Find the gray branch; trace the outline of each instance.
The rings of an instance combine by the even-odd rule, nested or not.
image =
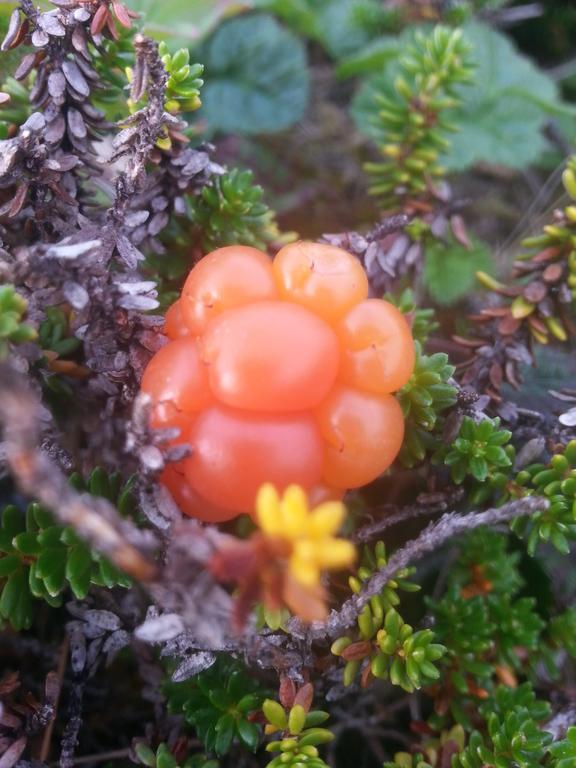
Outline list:
[[[452,512],[444,515],[439,521],[432,523],[415,539],[409,542],[391,556],[386,566],[379,570],[364,584],[362,590],[347,600],[338,611],[333,611],[325,622],[316,622],[308,626],[297,619],[292,619],[288,624],[288,630],[297,637],[306,638],[310,641],[335,638],[354,623],[364,607],[373,595],[377,595],[398,571],[418,561],[425,555],[435,550],[451,538],[472,529],[486,525],[495,525],[547,509],[549,505],[548,500],[540,497],[527,497],[507,503],[500,508],[493,508],[482,512],[463,514]]]

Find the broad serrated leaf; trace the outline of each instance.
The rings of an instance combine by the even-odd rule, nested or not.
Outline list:
[[[492,262],[487,247],[479,242],[475,242],[472,249],[468,250],[459,244],[452,242],[445,244],[436,240],[426,246],[424,273],[424,281],[428,292],[435,302],[444,306],[452,304],[467,294],[474,288],[476,280],[476,272],[480,270],[487,271],[492,270]]]
[[[262,14],[256,14],[230,20],[220,26],[199,52],[198,57],[205,65],[206,81],[203,92],[203,104],[200,114],[206,120],[211,131],[235,132],[254,134],[279,131],[287,128],[302,118],[308,100],[309,80],[305,50],[301,41],[270,17]]]
[[[527,57],[519,53],[508,36],[485,24],[474,22],[464,26],[465,37],[472,44],[472,58],[476,66],[473,82],[463,95],[463,104],[449,116],[460,129],[451,138],[451,150],[441,161],[449,170],[461,170],[478,161],[485,161],[521,169],[539,159],[548,145],[540,130],[546,120],[564,114],[575,116],[574,108],[562,103],[556,83],[535,66]]]

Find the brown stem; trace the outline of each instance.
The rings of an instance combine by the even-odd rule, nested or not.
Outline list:
[[[49,756],[53,730],[55,725],[59,702],[62,689],[63,680],[67,664],[69,648],[69,636],[66,634],[62,643],[60,653],[56,675],[59,684],[58,689],[58,693],[53,705],[54,709],[54,714],[47,726],[44,732],[39,755],[39,761],[46,762]]]
[[[140,539],[142,534],[130,523],[121,518],[114,506],[104,499],[78,493],[69,485],[66,477],[49,457],[39,449],[38,418],[38,403],[22,376],[5,363],[0,368],[0,421],[4,427],[6,459],[21,490],[50,509],[59,521],[70,526],[95,549],[110,559],[118,568],[138,580],[146,582],[152,580],[156,573],[156,568],[138,549],[129,542],[129,538]]]

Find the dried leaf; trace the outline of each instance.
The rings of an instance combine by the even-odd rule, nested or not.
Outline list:
[[[70,244],[56,244],[50,247],[47,252],[47,256],[50,256],[56,258],[75,259],[96,248],[101,245],[101,240],[92,240]]]
[[[47,34],[58,37],[64,37],[66,33],[65,27],[61,22],[59,16],[59,12],[56,10],[43,13],[38,16],[38,24],[40,28],[44,30]]]
[[[106,610],[87,609],[83,614],[83,618],[88,624],[98,628],[110,631],[119,629],[121,625],[120,620],[116,614]]]
[[[131,24],[131,20],[128,14],[127,10],[122,3],[118,2],[118,0],[112,0],[112,7],[115,15],[121,25],[130,30]]]
[[[47,45],[49,41],[49,35],[41,29],[37,29],[33,32],[31,40],[33,45],[38,48],[41,48]]]
[[[86,289],[78,283],[71,281],[66,281],[63,286],[63,294],[70,305],[75,309],[79,311],[85,308],[89,302],[89,295]]]
[[[108,18],[109,13],[107,5],[102,3],[97,10],[92,20],[90,30],[92,35],[97,35],[101,34],[106,23]]]
[[[35,65],[36,57],[36,52],[32,52],[25,55],[22,59],[14,73],[14,78],[17,80],[22,80],[26,78],[30,73]]]
[[[55,70],[48,76],[48,91],[51,97],[61,103],[66,91],[66,80],[61,70]]]
[[[168,613],[148,619],[135,630],[135,636],[142,641],[153,644],[163,642],[174,638],[184,632],[185,626],[181,618],[178,614]]]
[[[7,215],[11,218],[17,215],[22,209],[26,200],[28,192],[29,187],[25,182],[19,185],[13,198]]]
[[[86,97],[90,95],[90,88],[84,76],[75,62],[66,59],[62,64],[62,70],[69,84],[82,96]]]
[[[67,113],[67,119],[68,127],[73,136],[81,139],[87,137],[87,129],[82,116],[79,111],[69,106]]]
[[[576,426],[576,407],[565,412],[559,416],[559,421],[563,426],[572,427]]]
[[[7,33],[0,47],[1,51],[5,52],[11,48],[16,40],[20,29],[20,11],[18,7],[12,11],[9,21]]]
[[[0,768],[12,768],[20,758],[27,744],[27,736],[23,736],[12,744],[4,753],[0,760]]]
[[[128,238],[120,234],[117,238],[116,244],[118,253],[129,269],[133,269],[137,267],[138,262],[144,259],[144,255],[136,248]]]
[[[205,651],[201,651],[186,658],[175,670],[172,675],[173,682],[181,682],[195,676],[212,666],[216,660],[215,654]]]

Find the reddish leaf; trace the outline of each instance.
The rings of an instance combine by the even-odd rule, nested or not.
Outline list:
[[[312,704],[314,693],[314,689],[312,683],[305,683],[298,691],[294,699],[294,705],[301,705],[307,713],[309,711]]]
[[[99,35],[102,31],[107,22],[109,14],[108,7],[104,4],[102,4],[95,13],[91,23],[90,30],[92,35]]]
[[[290,709],[294,704],[296,693],[296,687],[294,681],[290,678],[281,674],[279,692],[279,700],[282,706],[286,709]]]
[[[112,7],[115,15],[120,24],[126,28],[130,29],[131,25],[131,19],[125,6],[117,0],[112,0]]]

